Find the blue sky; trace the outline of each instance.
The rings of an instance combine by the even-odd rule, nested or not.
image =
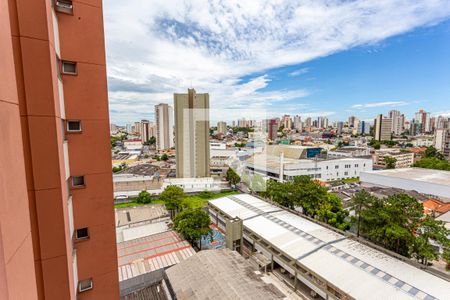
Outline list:
[[[344,120],[352,114],[364,120],[374,119],[375,115],[396,108],[410,117],[421,107],[435,114],[450,115],[450,0],[419,1],[415,0],[389,1],[358,0],[354,1],[328,0],[267,0],[263,1],[163,0],[135,0],[135,5],[124,6],[121,0],[112,0],[105,3],[104,9],[111,122],[119,124],[154,118],[153,107],[160,102],[173,104],[173,93],[185,92],[189,86],[210,94],[211,117],[212,121],[237,119],[241,117],[254,118],[299,114],[305,117],[327,116],[332,120]]]
[[[363,119],[371,119],[378,113],[386,113],[392,109],[397,109],[411,117],[418,109],[423,108],[434,113],[450,113],[450,21],[445,21],[435,26],[420,28],[404,34],[384,40],[373,45],[361,46],[297,65],[279,68],[266,72],[272,80],[266,90],[277,89],[294,89],[301,87],[312,92],[309,96],[285,102],[290,105],[301,104],[306,106],[297,109],[291,113],[300,113],[313,110],[336,112],[329,118],[335,120],[343,120],[351,115],[356,115]],[[352,105],[375,103],[374,107],[363,107],[356,109]]]

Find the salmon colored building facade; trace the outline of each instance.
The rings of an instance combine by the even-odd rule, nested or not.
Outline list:
[[[112,182],[105,53],[102,8],[102,0],[0,0],[0,299],[57,299],[118,299],[119,295]]]

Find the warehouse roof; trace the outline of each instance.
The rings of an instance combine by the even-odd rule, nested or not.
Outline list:
[[[437,170],[421,168],[402,168],[398,169],[393,169],[373,171],[367,173],[378,175],[386,176],[416,181],[420,181],[429,183],[446,185],[450,185],[450,171]]]
[[[448,299],[448,292],[450,288],[450,283],[440,278],[363,244],[347,238],[343,235],[318,224],[247,194],[222,197],[208,202],[231,217],[241,217],[244,221],[244,227],[252,231],[297,261],[349,295],[357,299]]]
[[[283,299],[287,296],[279,290],[275,285],[266,282],[262,280],[263,275],[257,271],[240,255],[236,252],[228,249],[220,250],[205,250],[170,268],[166,272],[175,293],[178,299],[253,299],[257,300],[268,299]]]

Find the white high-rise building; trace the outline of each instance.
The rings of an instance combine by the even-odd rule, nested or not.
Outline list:
[[[217,124],[217,130],[219,134],[226,134],[227,132],[227,127],[226,122],[222,121],[219,121]]]
[[[389,117],[392,121],[391,126],[391,130],[394,134],[399,135],[403,132],[403,122],[404,116],[397,110],[391,110],[389,113]]]
[[[422,108],[420,111],[415,114],[415,120],[419,123],[421,128],[420,132],[423,133],[428,133],[432,131],[431,124],[431,116],[429,112],[425,112]]]
[[[173,108],[167,104],[160,103],[162,104],[155,105],[155,110],[156,132],[156,146],[158,150],[162,150],[169,149],[174,147],[174,133],[173,112]]]

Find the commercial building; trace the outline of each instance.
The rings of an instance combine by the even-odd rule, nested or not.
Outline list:
[[[412,190],[449,202],[450,200],[450,172],[446,171],[418,168],[406,168],[402,169],[395,169],[376,171],[362,172],[360,175],[360,179],[364,186],[375,186],[392,187],[407,190]]]
[[[197,94],[194,89],[188,89],[188,94],[174,94],[175,120],[175,136],[176,158],[176,171],[177,177],[182,178],[210,177],[210,164],[209,125],[209,93]]]
[[[267,121],[267,125],[268,139],[273,141],[277,139],[278,129],[278,123],[276,119],[271,119]]]
[[[111,161],[102,5],[101,1],[50,1],[38,0],[30,1],[0,0],[0,37],[1,41],[0,78],[0,134],[2,138],[0,169],[0,299],[118,299],[119,295],[113,207],[112,198]]]
[[[369,246],[351,237],[314,222],[288,210],[270,204],[251,195],[242,194],[224,197],[210,201],[208,206],[211,219],[221,230],[233,229],[227,236],[242,236],[241,249],[245,252],[264,256],[272,273],[284,273],[286,282],[290,282],[294,289],[309,289],[319,299],[447,299],[450,282],[419,268],[412,262],[403,261]],[[242,220],[242,230],[235,230],[232,225]]]
[[[306,175],[321,181],[331,181],[357,177],[359,176],[360,172],[372,170],[372,158],[361,158],[351,157],[327,159],[319,158],[317,156],[321,149],[316,147],[284,146],[278,145],[276,146],[268,146],[266,152],[261,154],[256,154],[244,162],[245,169],[250,174],[254,173],[259,174],[268,179],[272,179],[281,181],[293,179],[296,176]]]
[[[379,149],[381,150],[376,150],[373,157],[374,163],[377,167],[384,168],[386,168],[386,162],[385,160],[388,156],[389,158],[393,158],[396,160],[395,164],[395,168],[407,168],[413,165],[414,161],[414,153],[408,152],[401,152],[400,150],[390,149]]]
[[[162,104],[155,105],[156,134],[156,146],[158,150],[163,150],[175,147],[174,146],[173,121],[173,108],[167,104]]]
[[[392,124],[392,119],[383,117],[383,115],[381,114],[377,116],[377,117],[374,121],[374,139],[378,141],[391,140],[391,136],[392,130],[391,132]]]

